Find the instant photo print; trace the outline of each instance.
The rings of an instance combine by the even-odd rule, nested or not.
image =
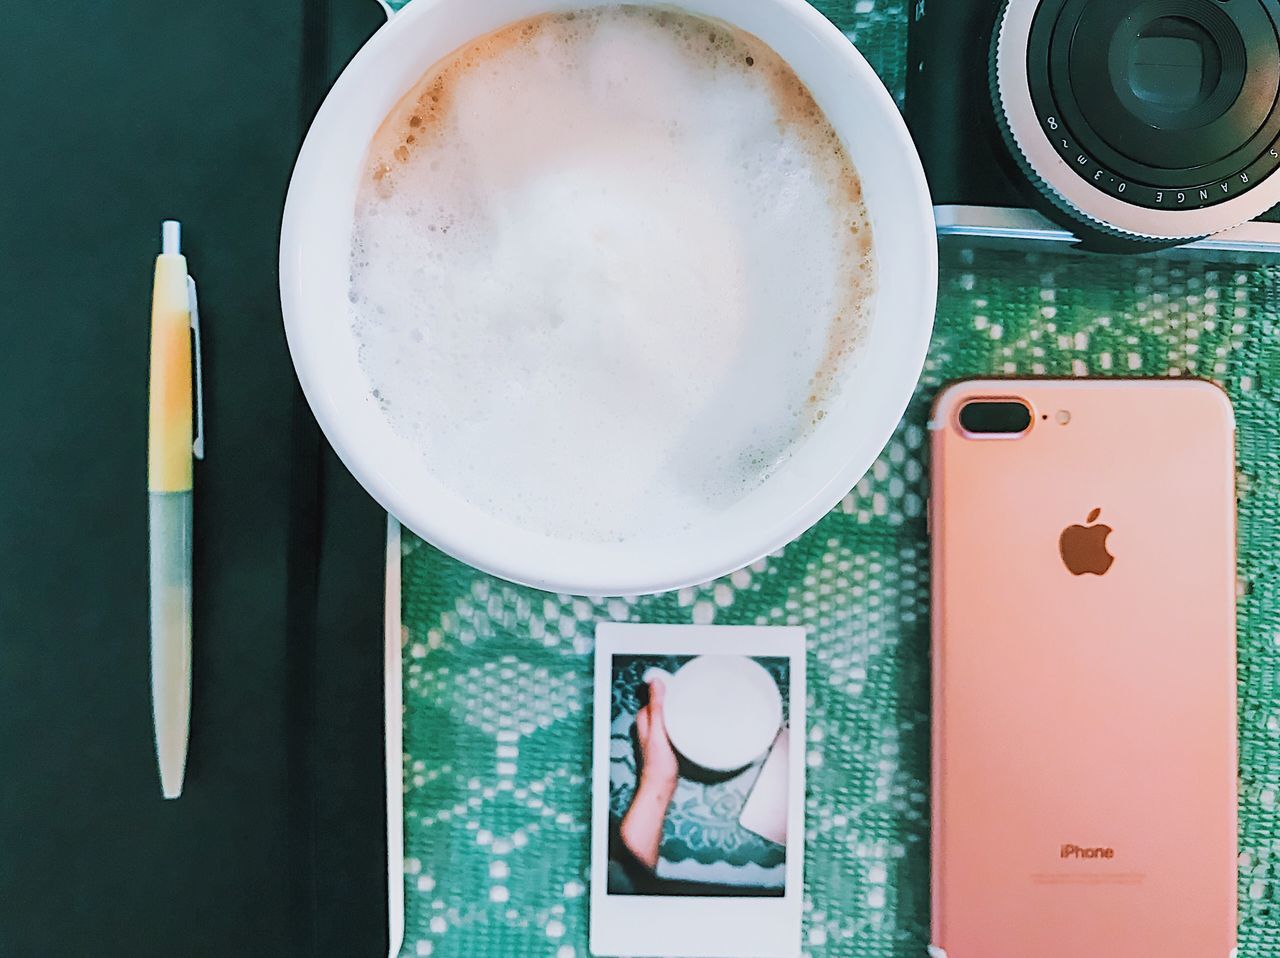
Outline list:
[[[792,628],[602,624],[597,630],[593,764],[591,952],[599,956],[731,956],[747,954],[775,958],[799,955],[803,870],[805,690],[804,629]]]

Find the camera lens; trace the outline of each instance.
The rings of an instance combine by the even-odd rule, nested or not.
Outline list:
[[[1033,417],[1030,409],[1026,403],[1020,400],[981,399],[968,402],[961,407],[958,418],[962,428],[966,433],[976,436],[1009,436],[1020,435],[1030,427]]]
[[[1014,155],[1043,193],[1069,214],[1103,230],[1145,239],[1180,240],[1211,234],[1253,218],[1280,201],[1280,28],[1280,0],[1006,0],[992,48],[992,89],[996,113]]]
[[[1239,92],[1243,75],[1243,45],[1238,34],[1226,38],[1235,56],[1233,84],[1227,97],[1218,96],[1228,86],[1223,84],[1223,46],[1208,30],[1188,19],[1170,16],[1157,18],[1137,29],[1118,33],[1109,62],[1108,76],[1118,95],[1135,116],[1155,127],[1188,128],[1191,112],[1216,98],[1229,104]]]

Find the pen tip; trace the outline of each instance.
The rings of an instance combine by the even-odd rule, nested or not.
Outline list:
[[[185,773],[185,754],[178,760],[161,763],[160,774],[162,792],[164,799],[171,800],[179,798],[183,792]]]
[[[164,220],[162,224],[162,254],[178,254],[181,250],[181,226],[179,221],[173,220]]]

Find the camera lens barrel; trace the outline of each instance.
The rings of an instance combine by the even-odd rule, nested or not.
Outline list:
[[[991,86],[997,120],[1014,155],[1041,191],[1066,213],[1104,231],[1145,240],[1182,240],[1208,235],[1250,220],[1280,201],[1280,0],[1006,0],[992,41]]]

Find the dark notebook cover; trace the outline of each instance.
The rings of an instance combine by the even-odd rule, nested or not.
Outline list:
[[[0,39],[0,273],[0,775],[0,955],[255,955],[385,955],[387,946],[382,677],[384,516],[328,451],[298,391],[283,336],[277,289],[277,237],[287,182],[306,124],[338,71],[383,18],[374,0],[134,0],[124,3],[60,0],[10,9]],[[205,328],[207,456],[196,477],[194,682],[191,747],[185,795],[174,803],[161,800],[153,750],[149,698],[145,472],[150,281],[162,217],[181,218]]]

